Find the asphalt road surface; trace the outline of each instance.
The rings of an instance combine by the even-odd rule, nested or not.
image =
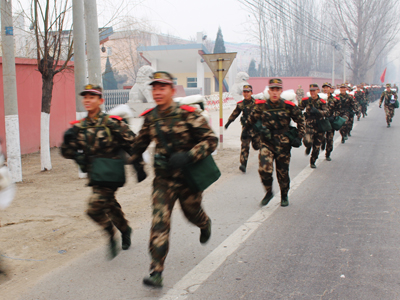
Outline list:
[[[210,242],[203,247],[199,242],[199,229],[189,224],[184,218],[177,204],[173,215],[170,248],[164,273],[164,286],[161,290],[142,286],[142,277],[148,274],[149,257],[147,251],[150,222],[134,232],[132,247],[111,261],[105,261],[105,248],[96,249],[67,266],[54,271],[42,279],[22,299],[257,299],[400,299],[400,273],[399,238],[400,228],[399,175],[400,163],[396,150],[400,148],[400,117],[396,115],[391,128],[386,128],[383,108],[379,109],[376,102],[369,107],[368,117],[357,122],[350,139],[343,145],[337,139],[331,162],[326,162],[322,151],[315,170],[309,169],[309,158],[304,155],[304,147],[292,150],[290,206],[285,208],[279,206],[279,194],[267,206],[261,209],[259,203],[264,194],[257,171],[257,156],[255,152],[251,152],[247,173],[223,178],[206,191],[204,197],[204,207],[213,220],[213,233]],[[232,147],[238,147],[240,125],[237,119],[226,132],[225,144]],[[218,124],[215,112],[212,123]],[[280,191],[275,180],[274,191]]]

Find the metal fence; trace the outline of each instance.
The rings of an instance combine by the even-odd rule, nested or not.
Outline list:
[[[130,90],[126,89],[122,89],[120,90],[104,90],[105,107],[106,111],[108,111],[118,105],[125,104],[129,101],[129,94]]]

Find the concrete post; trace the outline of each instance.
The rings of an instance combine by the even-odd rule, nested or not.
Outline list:
[[[200,55],[199,56],[197,59],[197,87],[201,89],[201,95],[204,95],[204,86],[205,78],[204,80],[205,73],[204,68],[204,64]]]
[[[87,49],[88,74],[89,78],[89,83],[97,85],[102,85],[102,72],[101,67],[100,46],[98,24],[97,7],[96,0],[84,0],[85,22]]]
[[[7,151],[7,163],[12,175],[12,180],[15,182],[22,182],[21,156],[19,126],[18,107],[15,64],[14,44],[12,11],[12,0],[1,0],[1,30],[3,61],[2,60],[3,78],[3,88],[4,96],[5,118],[6,143]]]
[[[81,97],[79,94],[82,90],[84,86],[88,83],[87,78],[87,69],[85,47],[85,36],[84,13],[84,5],[82,0],[73,0],[73,31],[74,53],[73,59],[74,59],[75,90],[76,98],[76,105],[77,119],[82,118],[82,114],[86,114],[86,111],[82,103]]]

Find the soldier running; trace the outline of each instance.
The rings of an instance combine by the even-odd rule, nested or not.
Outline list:
[[[310,168],[316,168],[315,162],[318,158],[322,141],[325,133],[318,130],[318,121],[329,115],[329,111],[325,100],[321,99],[318,94],[319,88],[317,84],[310,84],[310,93],[311,97],[303,98],[299,106],[301,111],[305,110],[304,117],[305,115],[305,124],[306,128],[303,143],[306,148],[305,153],[307,155],[309,155],[312,149],[310,160]]]
[[[132,162],[139,158],[151,142],[155,142],[154,166],[155,174],[152,197],[153,211],[153,219],[151,229],[149,250],[151,255],[150,276],[144,278],[143,283],[149,286],[162,287],[162,273],[164,269],[164,264],[169,248],[169,236],[171,224],[171,215],[175,203],[178,199],[183,212],[186,218],[200,229],[200,243],[204,244],[209,240],[211,233],[211,220],[201,207],[202,197],[202,192],[192,190],[186,182],[182,169],[187,164],[199,161],[210,155],[217,147],[218,139],[203,116],[193,107],[185,105],[180,106],[172,100],[175,93],[172,75],[166,72],[154,72],[152,83],[152,94],[157,106],[142,113],[144,117],[144,122],[135,140],[133,151]]]
[[[341,142],[344,143],[348,139],[348,135],[351,130],[352,126],[352,121],[350,117],[354,115],[354,111],[358,110],[357,109],[356,104],[353,97],[350,95],[346,93],[347,88],[347,84],[341,84],[340,87],[340,92],[339,96],[340,102],[340,116],[346,118],[347,120],[340,130],[340,135],[341,133],[342,138]]]
[[[241,138],[241,142],[240,165],[239,169],[244,173],[246,172],[247,163],[249,154],[250,147],[250,143],[252,140],[250,130],[245,129],[246,124],[249,116],[253,109],[255,105],[255,101],[252,95],[252,85],[243,85],[243,94],[244,100],[239,101],[236,107],[230,116],[226,124],[225,125],[225,129],[228,129],[229,125],[242,113],[241,120],[242,129]],[[253,141],[253,146],[257,151],[259,148],[259,144]]]
[[[293,102],[285,100],[280,97],[282,92],[282,79],[275,78],[269,81],[269,91],[270,99],[266,101],[264,100],[256,100],[256,106],[249,118],[249,121],[246,126],[248,130],[258,122],[256,121],[261,121],[261,128],[260,132],[261,142],[261,149],[259,155],[259,172],[261,179],[266,191],[266,195],[261,202],[262,206],[266,206],[273,197],[272,187],[273,177],[273,163],[275,159],[276,172],[281,191],[281,206],[289,206],[288,193],[290,186],[289,169],[291,146],[299,147],[301,144],[301,140],[304,135],[304,119],[300,109]],[[289,127],[291,120],[297,123],[297,129]]]
[[[131,229],[125,217],[120,204],[116,201],[115,194],[117,189],[125,184],[125,176],[123,150],[132,155],[132,148],[135,136],[125,121],[120,116],[110,116],[100,111],[104,101],[101,87],[88,84],[80,94],[83,98],[83,104],[88,113],[86,118],[70,123],[74,126],[66,131],[61,149],[62,155],[68,159],[74,159],[79,165],[83,172],[88,172],[89,180],[89,186],[92,186],[93,193],[89,200],[87,215],[102,227],[109,236],[110,259],[114,258],[118,252],[114,236],[115,232],[114,225],[122,234],[122,249],[127,250],[131,244]],[[138,172],[138,181],[144,180],[146,176],[141,163],[134,166]]]
[[[394,115],[395,103],[398,99],[397,93],[395,91],[391,90],[391,85],[390,83],[386,85],[386,91],[384,91],[381,95],[379,103],[379,108],[381,108],[382,103],[384,100],[384,108],[386,116],[387,128],[389,128],[392,121]]]
[[[333,96],[332,93],[334,90],[330,83],[327,82],[322,85],[323,91],[325,93],[328,95],[327,99],[327,103],[329,111],[329,120],[331,123],[335,120],[333,119],[340,114],[340,102],[338,98]],[[332,160],[330,156],[332,151],[333,151],[333,142],[335,131],[334,129],[333,129],[326,132],[324,141],[320,148],[325,151],[325,156],[327,161],[331,161]]]

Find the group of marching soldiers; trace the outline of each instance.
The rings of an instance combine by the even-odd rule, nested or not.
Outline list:
[[[259,174],[266,191],[265,197],[261,201],[262,206],[266,206],[274,196],[272,189],[273,175],[273,164],[275,160],[277,178],[280,186],[281,206],[289,206],[288,194],[290,186],[289,172],[290,154],[292,147],[300,147],[302,142],[306,148],[304,153],[310,156],[310,167],[314,169],[321,149],[325,151],[326,160],[331,161],[335,129],[341,133],[341,143],[345,143],[351,136],[355,115],[359,121],[367,116],[367,108],[370,102],[369,91],[364,84],[358,85],[354,93],[350,85],[344,83],[339,86],[339,93],[335,94],[335,87],[327,82],[322,85],[322,95],[318,84],[311,84],[309,88],[309,96],[301,99],[297,105],[293,102],[282,98],[282,79],[274,78],[269,81],[267,100],[253,99],[251,85],[244,85],[243,90],[244,100],[238,102],[234,110],[225,125],[225,130],[241,113],[242,132],[241,137],[240,170],[245,174],[251,144],[255,150],[259,150]],[[388,84],[386,90],[381,94],[379,106],[384,102],[388,128],[394,115],[395,101],[397,102],[397,93],[391,89],[392,85]],[[297,123],[296,127],[291,126],[291,121]]]

